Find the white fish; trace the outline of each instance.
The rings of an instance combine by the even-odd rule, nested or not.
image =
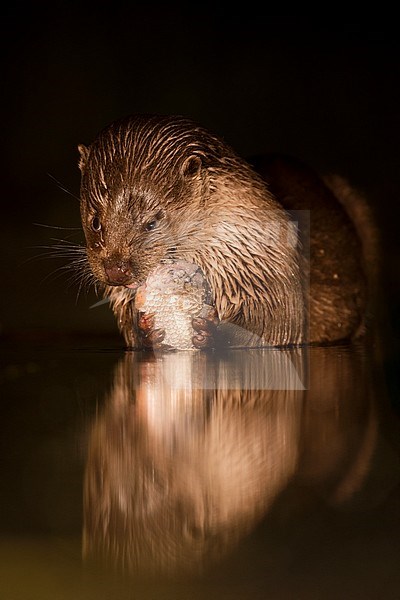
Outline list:
[[[180,350],[193,349],[192,337],[196,333],[192,326],[192,319],[196,317],[206,317],[212,304],[212,296],[210,287],[201,269],[195,264],[179,260],[169,260],[154,269],[148,277],[144,285],[138,288],[135,301],[135,305],[139,312],[154,315],[154,328],[165,330],[163,345]]]

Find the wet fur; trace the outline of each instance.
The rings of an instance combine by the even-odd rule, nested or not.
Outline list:
[[[107,127],[88,148],[80,145],[81,193],[81,215],[87,241],[87,256],[95,277],[103,282],[127,345],[138,347],[137,325],[132,291],[122,286],[108,286],[103,260],[112,257],[130,262],[132,280],[141,282],[164,257],[173,256],[199,264],[214,291],[215,305],[220,319],[238,325],[250,334],[245,342],[251,346],[252,335],[266,345],[300,344],[304,342],[329,342],[352,337],[362,326],[367,294],[361,243],[349,217],[328,186],[311,171],[296,163],[279,157],[263,157],[254,161],[255,170],[220,139],[186,118],[137,115],[120,120]],[[298,244],[294,238],[287,210],[309,211],[311,228],[304,220]],[[101,232],[95,232],[89,227],[94,215],[103,223]],[[146,231],[146,224],[153,219],[157,220],[155,231]]]

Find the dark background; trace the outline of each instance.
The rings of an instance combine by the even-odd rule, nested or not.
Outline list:
[[[82,243],[82,232],[44,227],[36,224],[79,229],[79,181],[77,143],[90,143],[101,128],[116,118],[135,112],[178,113],[188,115],[223,137],[243,156],[271,150],[295,155],[320,170],[339,172],[366,194],[376,214],[384,242],[383,287],[386,294],[387,324],[396,345],[399,331],[398,304],[399,247],[398,242],[400,163],[399,138],[400,113],[399,48],[397,32],[389,17],[364,19],[269,15],[248,4],[240,10],[227,6],[198,4],[137,7],[131,2],[124,7],[55,2],[49,5],[17,4],[3,16],[2,44],[3,132],[1,233],[1,329],[3,336],[20,336],[21,340],[50,339],[63,332],[101,333],[110,331],[120,343],[113,318],[107,306],[88,310],[96,296],[82,292],[77,300],[78,285],[69,282],[70,271],[61,268],[67,260],[40,256],[56,237]],[[53,178],[73,194],[62,191]]]
[[[322,171],[341,173],[367,195],[381,231],[383,251],[382,272],[384,351],[384,370],[396,416],[380,408],[379,445],[369,482],[377,509],[339,512],[318,508],[321,496],[305,489],[287,495],[277,513],[257,532],[256,544],[237,554],[237,566],[199,588],[225,595],[221,582],[228,581],[237,596],[253,573],[256,597],[267,579],[269,588],[291,592],[299,581],[299,598],[309,587],[331,596],[343,583],[362,595],[371,581],[371,591],[387,589],[396,570],[398,519],[398,442],[399,389],[400,295],[399,197],[400,183],[400,60],[397,17],[363,19],[267,15],[248,3],[240,10],[217,4],[187,3],[185,7],[107,3],[106,7],[81,2],[15,3],[2,10],[1,52],[2,126],[0,240],[0,353],[1,417],[0,422],[1,504],[0,519],[8,582],[22,573],[21,584],[31,591],[43,585],[42,595],[62,581],[62,591],[79,586],[82,579],[79,544],[68,552],[57,545],[80,529],[82,486],[86,438],[87,427],[103,403],[123,343],[108,305],[89,309],[97,299],[93,293],[78,292],[65,258],[44,256],[59,238],[83,244],[79,211],[78,143],[90,143],[101,129],[115,119],[133,112],[179,113],[191,117],[223,137],[244,157],[270,150],[292,154]],[[346,367],[337,388],[347,390],[351,415],[354,388],[366,389],[365,381],[346,383]],[[345,434],[357,438],[358,424],[346,418],[338,411]],[[95,587],[103,598],[104,574],[97,574]],[[317,417],[324,425],[325,410],[321,403]],[[329,369],[320,375],[330,386]],[[8,541],[3,532],[19,535]],[[71,560],[77,561],[76,571],[68,567]],[[382,406],[387,392],[382,382]],[[288,578],[288,563],[294,572]]]

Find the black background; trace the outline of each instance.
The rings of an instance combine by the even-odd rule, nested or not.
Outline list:
[[[398,238],[400,171],[399,130],[400,121],[399,48],[397,31],[389,18],[352,19],[345,16],[312,18],[300,15],[268,15],[249,3],[242,9],[217,4],[155,5],[82,4],[56,2],[46,5],[16,3],[3,17],[2,51],[3,131],[1,234],[1,330],[4,336],[19,334],[24,339],[61,332],[118,332],[107,305],[89,311],[96,297],[81,293],[77,301],[77,285],[68,283],[69,271],[59,270],[66,260],[38,257],[55,237],[82,243],[81,231],[50,229],[36,224],[80,228],[79,196],[78,143],[90,143],[101,128],[116,118],[135,112],[186,114],[223,137],[243,156],[271,150],[295,155],[320,170],[339,172],[366,194],[375,212],[384,243],[383,286],[386,294],[387,324],[397,343],[399,328],[397,309],[399,302],[399,251]],[[53,178],[57,179],[72,195],[63,192]]]
[[[5,367],[0,374],[2,389],[0,447],[3,467],[1,526],[3,531],[36,532],[76,533],[81,516],[82,463],[76,461],[76,433],[97,411],[119,353],[101,351],[124,347],[108,305],[89,309],[97,299],[93,292],[80,292],[65,268],[66,259],[41,256],[60,238],[83,244],[79,211],[78,143],[89,144],[103,127],[115,119],[134,112],[180,113],[193,118],[223,137],[244,157],[266,151],[283,152],[301,158],[320,171],[341,173],[368,197],[381,232],[382,246],[383,327],[385,334],[384,368],[392,405],[400,415],[399,391],[400,293],[399,199],[400,181],[400,59],[396,17],[350,18],[343,16],[313,18],[301,15],[269,15],[248,3],[239,10],[231,5],[188,3],[182,5],[73,3],[15,3],[2,10],[1,54],[2,124],[0,243],[0,340]],[[338,590],[342,584],[358,591],[387,588],[395,569],[398,504],[398,421],[391,412],[384,419],[370,487],[377,493],[376,510],[329,512],[307,508],[307,491],[287,496],[282,515],[295,514],[282,535],[278,509],[277,529],[262,528],[256,548],[271,547],[271,561],[264,552],[238,554],[236,570],[226,572],[206,589],[223,590],[220,581],[229,581],[235,596],[247,583],[248,574],[256,574],[251,588],[263,590],[265,576],[271,589],[303,589]],[[11,577],[25,568],[27,588],[41,584],[36,565],[43,565],[43,582],[78,585],[82,577],[80,562],[76,571],[78,584],[61,565],[64,555],[56,544],[42,557],[39,545],[29,545],[29,554],[18,538],[12,545],[6,538]],[[345,378],[337,387],[351,394],[359,381],[347,386]],[[351,436],[353,422],[343,419],[343,428]],[[102,595],[102,576],[95,579]],[[382,405],[387,393],[382,382]],[[295,569],[288,578],[287,564]],[[28,575],[36,569],[33,583]]]

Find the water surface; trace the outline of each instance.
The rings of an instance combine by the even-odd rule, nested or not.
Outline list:
[[[368,344],[288,350],[237,350],[220,357],[191,351],[166,354],[125,352],[114,344],[71,341],[54,347],[10,345],[3,352],[1,409],[0,599],[172,599],[264,599],[365,598],[390,600],[400,597],[399,564],[399,488],[398,415],[386,386],[377,350]]]

